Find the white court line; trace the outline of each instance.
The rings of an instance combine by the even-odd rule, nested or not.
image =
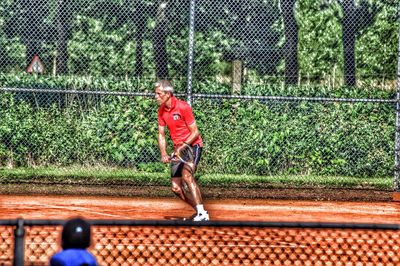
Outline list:
[[[304,212],[304,209],[307,208],[307,212],[333,212],[331,211],[337,207],[333,205],[326,206],[321,204],[321,206],[288,206],[251,206],[247,205],[241,206],[236,206],[233,208],[229,206],[225,206],[219,207],[225,210],[235,209],[234,210],[266,210],[269,212],[274,211],[283,212],[281,211],[287,212],[292,211]],[[367,214],[371,214],[371,206],[355,205],[353,206],[341,206],[339,213],[348,213]],[[374,210],[374,214],[384,214],[397,213],[400,209],[395,207],[385,205],[387,206],[381,208],[377,208]]]
[[[74,210],[79,211],[87,213],[101,215],[111,217],[116,217],[114,218],[122,217],[119,215],[108,214],[106,213],[100,212],[88,210],[87,208],[81,207],[75,206],[77,207],[71,206],[62,206],[46,204],[41,203],[35,205],[42,206],[47,208],[60,209],[68,209],[68,211],[72,211],[70,210],[76,211]]]

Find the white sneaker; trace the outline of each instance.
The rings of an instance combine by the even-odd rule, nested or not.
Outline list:
[[[207,211],[203,211],[205,212],[198,213],[193,219],[193,221],[209,221],[209,215]]]
[[[194,214],[189,217],[187,217],[183,218],[183,221],[193,221],[193,220],[197,215],[197,213]]]

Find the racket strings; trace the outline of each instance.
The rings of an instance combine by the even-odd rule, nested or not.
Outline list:
[[[181,152],[180,156],[182,159],[184,161],[188,163],[193,163],[194,161],[194,153],[193,149],[189,146],[188,146]]]
[[[184,163],[183,168],[190,172],[193,176],[194,174],[194,167],[195,169],[194,162],[195,157],[194,155],[194,151],[192,147],[190,146],[185,146],[184,150],[183,148],[179,153],[173,153],[172,158],[179,160]]]

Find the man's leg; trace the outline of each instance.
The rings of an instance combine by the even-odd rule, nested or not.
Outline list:
[[[196,214],[193,218],[194,221],[205,221],[209,220],[209,216],[207,211],[204,209],[201,192],[199,187],[193,175],[193,171],[189,169],[185,166],[182,171],[182,180],[187,186],[189,194],[192,196],[193,201],[195,205]]]
[[[200,159],[202,148],[195,144],[194,149],[194,167],[191,167],[181,162],[172,162],[171,165],[172,189],[176,195],[195,209],[197,213],[190,219],[196,221],[202,221],[209,220],[208,212],[204,210],[200,189],[194,177],[195,172]]]
[[[199,186],[195,180],[191,171],[185,167],[184,167],[182,171],[182,180],[187,186],[188,191],[192,198],[195,205],[195,206],[201,204],[202,204],[202,197]]]
[[[183,184],[183,181],[181,177],[173,177],[172,180],[172,190],[180,199],[189,204],[192,208],[196,210],[196,204],[192,195],[189,191],[186,192],[185,186],[189,187],[187,185]]]

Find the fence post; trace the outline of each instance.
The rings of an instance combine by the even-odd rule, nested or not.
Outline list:
[[[193,64],[194,42],[195,20],[195,13],[196,5],[195,0],[191,0],[190,2],[189,23],[189,35],[188,64],[187,85],[187,101],[191,107],[193,102],[192,95],[192,84],[193,68]]]
[[[397,76],[397,86],[396,91],[397,89],[396,98],[396,121],[395,142],[395,160],[394,181],[394,188],[396,192],[400,192],[400,186],[399,182],[400,174],[400,6],[398,11],[399,15],[398,24],[399,29],[398,30],[399,34],[398,39],[398,55]],[[395,201],[396,200],[400,200],[400,198],[398,199],[394,196]],[[400,193],[396,193],[394,194],[398,194]]]
[[[23,266],[24,264],[24,237],[25,233],[24,224],[24,219],[20,218],[16,220],[16,227],[14,231],[14,258],[13,265],[16,266]]]

